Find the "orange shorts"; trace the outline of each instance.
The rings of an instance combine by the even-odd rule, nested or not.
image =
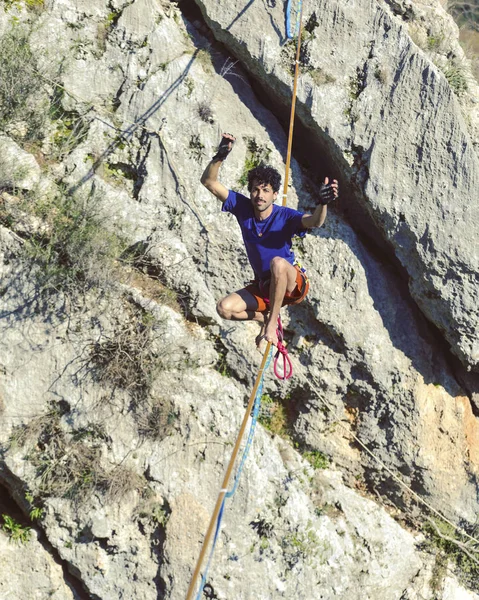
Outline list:
[[[297,271],[296,278],[296,286],[292,292],[286,292],[285,296],[283,300],[282,306],[298,304],[305,298],[309,290],[309,281],[305,273],[296,265],[294,265]],[[261,281],[255,280],[244,288],[255,297],[258,305],[256,309],[259,312],[264,312],[269,310],[269,286],[270,280]]]

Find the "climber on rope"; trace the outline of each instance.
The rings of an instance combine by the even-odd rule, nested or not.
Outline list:
[[[235,139],[231,134],[223,134],[218,150],[206,168],[200,182],[223,203],[222,210],[234,214],[241,229],[248,258],[256,278],[247,286],[222,298],[217,305],[217,310],[221,318],[235,320],[255,320],[261,324],[261,331],[256,340],[258,348],[263,338],[277,347],[278,343],[276,325],[281,306],[301,303],[308,293],[309,285],[305,272],[296,263],[292,248],[292,237],[296,235],[303,237],[308,229],[319,227],[324,223],[327,212],[327,205],[338,196],[338,182],[334,179],[330,184],[327,176],[319,189],[318,205],[312,214],[305,214],[292,209],[274,204],[279,192],[281,177],[277,170],[269,166],[259,166],[248,172],[248,184],[249,198],[241,194],[228,189],[218,181],[219,168],[232,149]]]

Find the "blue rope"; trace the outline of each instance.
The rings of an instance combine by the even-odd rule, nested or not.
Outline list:
[[[216,544],[219,534],[224,511],[224,506],[225,504],[226,494],[222,502],[219,513],[218,514],[216,528],[212,546],[206,567],[203,575],[198,593],[195,600],[201,600],[202,595],[207,576],[213,555]]]
[[[263,372],[256,394],[253,409],[251,426],[246,444],[235,479],[233,489],[225,494],[225,498],[231,498],[235,493],[239,484],[239,480],[251,446],[252,444],[256,426],[261,406],[261,401],[263,390],[264,376],[271,362],[273,353],[271,347]]]
[[[235,478],[234,484],[231,491],[225,493],[218,515],[214,537],[207,564],[202,578],[200,587],[195,600],[201,600],[203,590],[220,531],[224,510],[226,498],[231,498],[236,492],[243,469],[252,444],[261,406],[261,400],[263,391],[264,377],[267,370],[271,362],[273,353],[271,348],[258,386],[254,402],[252,416],[252,420],[247,440]]]
[[[292,0],[288,0],[287,4],[286,13],[286,34],[289,39],[292,39],[298,35],[300,27],[300,20],[302,0],[299,0],[296,15],[296,19],[295,30],[296,31],[292,32],[291,27],[291,8]]]

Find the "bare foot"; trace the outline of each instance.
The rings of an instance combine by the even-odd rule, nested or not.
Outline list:
[[[265,331],[264,333],[264,337],[266,341],[271,343],[275,346],[279,345],[278,344],[278,339],[276,331],[276,322],[270,319],[266,325]]]

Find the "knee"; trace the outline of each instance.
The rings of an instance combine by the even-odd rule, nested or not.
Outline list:
[[[232,309],[231,304],[228,298],[226,297],[224,298],[223,298],[217,303],[216,308],[218,314],[221,318],[226,319],[231,319],[232,315]]]
[[[270,269],[273,274],[278,275],[282,274],[286,272],[287,265],[287,261],[283,258],[279,257],[274,257],[270,262]]]

